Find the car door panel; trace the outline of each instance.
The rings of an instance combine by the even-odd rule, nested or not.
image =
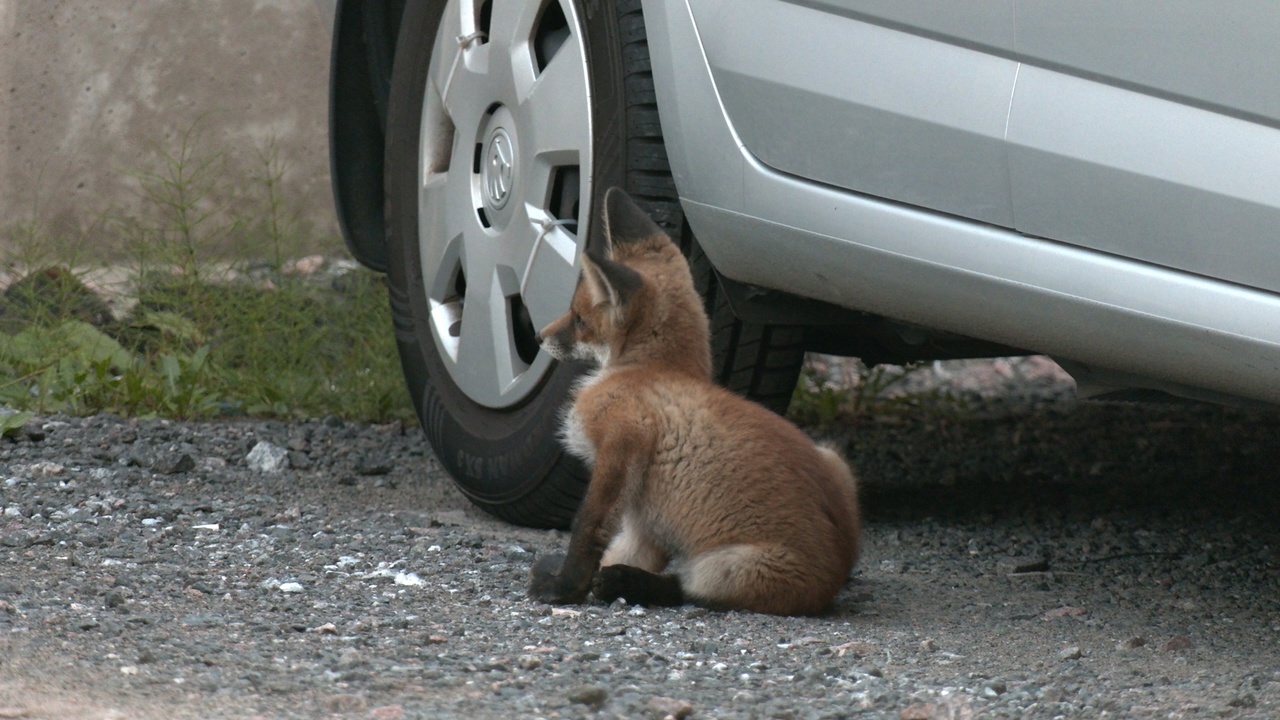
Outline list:
[[[1273,291],[1280,291],[1275,235],[1280,225],[1280,174],[1274,167],[1280,155],[1280,133],[1272,128],[1143,94],[1024,65],[1020,74],[1009,121],[1010,167],[1016,224],[1018,231]]]
[[[811,7],[774,0],[695,0],[691,5],[723,105],[744,147],[765,165],[808,180],[984,222],[1010,226],[1012,219],[1004,133],[1017,62],[958,45],[870,23],[834,11],[833,2]]]
[[[1024,59],[1011,107],[1008,138],[1015,224],[1019,231],[1271,291],[1280,291],[1280,238],[1280,173],[1276,169],[1280,153],[1280,95],[1275,92],[1276,69],[1280,67],[1280,5],[1270,2],[1204,3],[1193,0],[1170,0],[1161,3],[1061,2],[1019,0],[1017,7],[1018,52]]]
[[[1276,92],[1277,69],[1280,65],[1280,5],[1272,0],[1234,0],[1230,2],[1206,2],[1202,0],[1162,0],[1158,2],[1117,2],[1113,0],[1016,0],[1017,51],[1030,62],[1133,89],[1230,114],[1239,114],[1275,124],[1280,117],[1280,93]]]
[[[1197,388],[1275,402],[1279,401],[1280,293],[1257,289],[1069,243],[1053,241],[944,214],[778,171],[751,153],[721,92],[722,72],[713,74],[710,61],[732,37],[714,38],[723,28],[711,27],[725,9],[755,10],[757,3],[645,0],[654,82],[674,176],[689,223],[718,273],[739,282],[774,289],[900,320],[1043,353],[1098,369],[1120,369],[1140,384],[1198,397]],[[1090,76],[1074,79],[1128,91],[1134,90]],[[1011,57],[1017,76],[1039,66]],[[898,92],[911,95],[921,85],[905,84]],[[928,165],[917,168],[922,182],[928,182]],[[860,147],[840,147],[842,155],[856,154]],[[862,22],[885,30],[893,22]],[[926,33],[898,33],[937,41]]]

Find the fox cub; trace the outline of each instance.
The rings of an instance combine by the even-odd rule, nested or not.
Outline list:
[[[563,439],[568,451],[582,458],[592,471],[586,496],[577,515],[567,553],[541,557],[532,570],[530,597],[549,603],[581,603],[592,592],[605,603],[620,597],[635,605],[676,605],[688,602],[719,609],[736,609],[786,615],[815,614],[827,607],[846,580],[858,554],[860,529],[855,479],[846,463],[832,450],[817,446],[791,422],[712,383],[708,321],[685,259],[670,238],[618,187],[607,192],[603,216],[610,257],[584,256],[582,274],[568,313],[541,330],[540,343],[554,358],[595,361],[599,369],[583,378],[564,420]]]

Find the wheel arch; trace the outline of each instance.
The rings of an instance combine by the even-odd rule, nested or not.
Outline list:
[[[331,183],[339,225],[346,245],[357,261],[374,270],[385,273],[387,267],[386,229],[383,186],[386,109],[390,91],[391,68],[405,0],[339,0],[335,14],[330,63],[329,130]]]

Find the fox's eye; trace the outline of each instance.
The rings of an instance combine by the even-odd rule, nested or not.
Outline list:
[[[578,313],[573,313],[572,319],[575,330],[582,331],[586,329],[586,325],[582,318]]]

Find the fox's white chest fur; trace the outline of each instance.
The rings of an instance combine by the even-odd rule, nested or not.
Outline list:
[[[575,401],[567,407],[562,423],[561,434],[562,444],[569,453],[581,459],[590,467],[594,466],[596,453],[594,445],[588,437],[580,414]],[[605,368],[600,368],[584,376],[578,384],[574,394],[575,398],[589,387],[599,382],[605,375]]]

